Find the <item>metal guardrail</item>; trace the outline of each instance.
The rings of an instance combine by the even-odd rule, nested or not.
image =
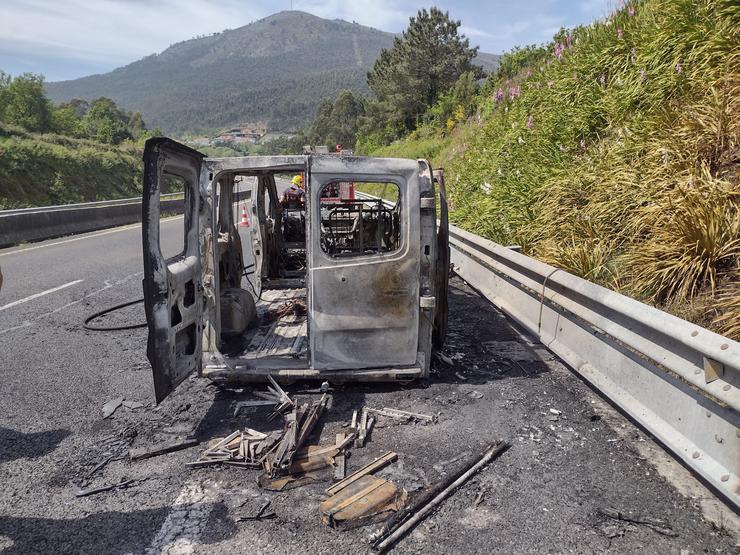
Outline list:
[[[657,439],[733,504],[740,509],[740,389],[740,344],[710,331],[453,226],[450,226],[451,259],[455,272],[494,304],[534,335],[547,347]]]
[[[37,207],[31,207],[18,209],[0,210],[0,217],[5,216],[19,214],[26,214],[42,212],[51,212],[84,208],[94,208],[132,204],[140,204],[142,199],[138,197],[129,198],[82,203],[78,203]],[[163,200],[175,200],[184,198],[184,193],[170,193],[159,196]]]
[[[139,197],[117,200],[0,211],[0,248],[28,241],[37,241],[65,235],[76,234],[140,222],[142,215],[142,199]],[[182,214],[184,203],[183,193],[161,194],[160,207],[162,213]],[[247,198],[252,193],[248,190],[235,193],[235,201]]]

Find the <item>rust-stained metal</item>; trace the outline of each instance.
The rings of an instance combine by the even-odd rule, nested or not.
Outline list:
[[[349,529],[366,525],[386,519],[389,515],[401,508],[405,504],[407,496],[405,491],[387,480],[371,475],[364,475],[324,501],[320,505],[321,518],[323,523],[336,528]]]
[[[286,156],[210,158],[164,137],[148,140],[145,150],[144,224],[145,300],[149,330],[148,352],[153,369],[158,403],[192,371],[218,381],[266,381],[270,375],[279,382],[317,378],[335,383],[350,381],[409,381],[429,374],[433,341],[439,345],[446,327],[447,248],[446,203],[443,178],[425,160],[363,158],[350,156]],[[332,199],[332,207],[345,206],[347,214],[368,219],[346,229],[360,234],[357,244],[371,247],[345,255],[324,249],[327,203],[322,204],[323,187],[340,182],[391,184],[399,193],[393,202],[359,194],[354,199]],[[177,175],[185,181],[185,248],[182,254],[165,261],[159,248],[159,193],[164,173]],[[241,287],[257,298],[256,325],[225,325],[222,321],[222,295]],[[306,181],[305,208],[298,220],[290,220],[277,192],[279,174],[303,173]],[[238,229],[233,220],[234,188],[248,181],[251,188],[251,227]],[[250,246],[254,270],[245,269],[240,246]],[[389,236],[379,232],[386,219],[393,222]],[[269,311],[260,309],[261,299],[270,297]],[[282,305],[289,307],[305,306],[305,310],[274,310]],[[224,314],[227,322],[235,322],[233,315]],[[290,235],[282,230],[291,222]],[[250,333],[261,340],[252,344]],[[437,227],[437,208],[441,218]]]
[[[397,453],[393,452],[387,452],[387,453],[338,482],[326,489],[325,493],[328,495],[334,495],[355,481],[366,475],[376,471],[398,459]]]

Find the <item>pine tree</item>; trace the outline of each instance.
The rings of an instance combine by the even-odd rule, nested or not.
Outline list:
[[[368,84],[381,106],[385,121],[370,122],[371,126],[389,125],[409,130],[415,128],[419,117],[438,100],[439,96],[452,87],[464,72],[473,71],[476,76],[482,76],[482,69],[472,63],[477,53],[478,47],[471,48],[468,39],[459,33],[460,21],[451,20],[448,14],[433,6],[429,11],[422,8],[415,17],[411,17],[408,27],[401,37],[396,37],[392,48],[383,50],[367,77]]]

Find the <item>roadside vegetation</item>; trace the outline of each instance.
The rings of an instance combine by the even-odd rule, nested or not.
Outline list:
[[[740,53],[740,4],[727,0],[647,0],[624,3],[608,17],[589,26],[562,31],[547,45],[516,49],[503,57],[498,71],[471,96],[460,81],[418,118],[416,127],[402,139],[381,146],[365,143],[367,154],[431,158],[435,164],[446,168],[453,223],[500,243],[522,245],[527,253],[568,271],[657,306],[736,339],[740,339]]]
[[[0,209],[104,200],[141,195],[142,147],[144,139],[157,132],[148,132],[139,112],[130,113],[119,109],[111,99],[100,98],[90,102],[78,100],[54,106],[45,95],[42,75],[27,74],[13,78],[0,71]]]

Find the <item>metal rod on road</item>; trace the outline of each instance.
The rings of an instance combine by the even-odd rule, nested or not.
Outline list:
[[[490,446],[480,460],[466,471],[450,484],[412,516],[396,529],[382,541],[375,546],[376,549],[382,552],[386,550],[407,533],[412,528],[423,519],[457,488],[463,484],[471,477],[510,446],[508,442],[503,441]]]

